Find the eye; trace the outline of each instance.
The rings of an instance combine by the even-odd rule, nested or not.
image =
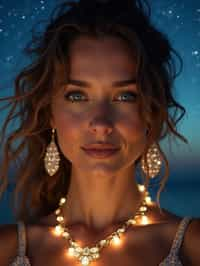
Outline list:
[[[70,91],[65,94],[65,99],[70,101],[72,102],[76,102],[81,100],[81,96],[79,95],[85,95],[79,90],[75,91]],[[120,98],[124,98],[126,102],[131,102],[136,101],[138,94],[132,91],[127,91],[120,93],[119,97],[120,96],[123,96]],[[85,101],[87,100],[82,100]],[[123,99],[122,101],[124,101]]]
[[[69,91],[69,92],[65,94],[65,97],[67,100],[70,99],[70,101],[75,102],[73,101],[78,101],[73,99],[78,99],[79,101],[80,97],[73,97],[73,95],[78,95],[82,94],[82,92],[78,90],[76,91]]]
[[[123,97],[120,98],[124,98],[127,102],[131,102],[136,101],[138,95],[136,95],[138,94],[132,91],[126,91],[122,93],[119,95]]]

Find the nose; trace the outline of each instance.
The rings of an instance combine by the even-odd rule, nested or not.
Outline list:
[[[95,108],[95,110],[93,110],[92,118],[90,124],[90,129],[92,133],[98,133],[99,135],[110,134],[113,130],[113,118],[112,120],[113,115],[113,111],[109,101],[109,99],[105,99],[101,101],[100,101]]]
[[[107,118],[104,114],[104,116],[98,117],[92,120],[90,124],[90,128],[91,132],[99,133],[99,135],[111,134],[109,133],[111,133],[113,129],[113,125],[108,116],[107,114]]]

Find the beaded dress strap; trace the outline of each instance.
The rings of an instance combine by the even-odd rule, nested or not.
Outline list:
[[[9,266],[31,266],[31,264],[28,257],[24,254],[26,254],[26,236],[25,225],[23,221],[18,221],[17,225],[18,239],[18,253],[15,259],[14,260]]]
[[[179,250],[181,246],[184,236],[184,234],[186,230],[188,225],[192,219],[191,217],[187,216],[183,218],[178,227],[178,229],[176,233],[175,238],[174,238],[172,246],[170,250],[170,254],[173,255],[178,255]]]
[[[23,221],[19,221],[18,224],[18,256],[22,257],[25,256],[26,252],[26,236],[25,225]]]

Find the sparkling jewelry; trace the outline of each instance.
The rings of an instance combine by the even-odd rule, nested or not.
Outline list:
[[[159,150],[158,149],[156,144],[154,143],[149,149],[147,153],[147,160],[148,168],[145,162],[144,157],[142,157],[141,162],[141,167],[144,173],[147,174],[149,169],[149,174],[151,178],[155,177],[159,172],[161,168],[162,162]],[[46,153],[44,159],[44,164],[46,172],[51,176],[52,176],[58,171],[60,159],[58,149],[55,142],[55,129],[52,129],[52,136],[51,143],[47,146]]]
[[[52,129],[52,136],[51,143],[47,146],[47,150],[44,159],[44,163],[45,169],[50,176],[52,176],[58,171],[59,167],[59,163],[60,159],[59,154],[55,141],[55,129]]]
[[[154,178],[160,171],[162,163],[161,156],[156,144],[155,143],[148,149],[147,156],[147,160],[148,168],[147,166],[143,157],[142,156],[141,163],[141,167],[144,173],[147,174],[149,170],[149,174],[151,178]]]
[[[59,207],[55,210],[56,219],[58,223],[54,229],[54,234],[62,237],[68,241],[69,247],[67,251],[68,255],[77,259],[81,264],[85,266],[89,265],[93,261],[99,259],[100,255],[100,252],[103,248],[112,244],[116,245],[120,244],[121,240],[120,239],[121,235],[125,233],[127,229],[130,225],[141,224],[148,224],[148,218],[145,214],[147,211],[150,198],[147,191],[145,193],[146,197],[142,201],[139,206],[134,217],[129,219],[120,227],[106,238],[99,241],[92,247],[85,246],[87,247],[81,247],[71,236],[65,224],[66,224],[64,217],[62,213],[62,206],[67,201],[65,197],[61,198],[59,202]],[[140,186],[140,191],[144,193],[144,186]]]

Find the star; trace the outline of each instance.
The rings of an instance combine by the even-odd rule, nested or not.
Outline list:
[[[196,51],[192,51],[192,55],[199,55],[199,51],[195,50]]]

